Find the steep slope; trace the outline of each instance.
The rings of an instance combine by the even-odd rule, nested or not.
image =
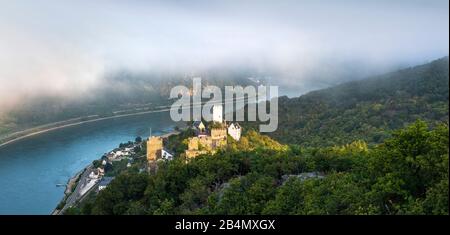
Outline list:
[[[295,147],[282,145],[268,137],[252,131],[247,132],[240,141],[228,146],[225,151],[220,151],[213,156],[206,154],[190,160],[188,165],[183,157],[177,157],[171,161],[160,161],[156,172],[151,173],[139,171],[146,164],[141,160],[137,160],[120,172],[107,188],[97,194],[94,190],[80,203],[68,209],[64,214],[95,214],[106,215],[139,214],[162,215],[186,214],[209,215],[256,215],[260,214],[301,215],[351,215],[370,214],[375,215],[386,214],[390,215],[403,214],[448,214],[448,125],[438,125],[430,130],[426,123],[418,121],[412,125],[397,131],[381,145],[369,147],[360,142],[338,147],[327,147],[302,150]]]
[[[379,143],[389,136],[389,131],[400,128],[419,119],[423,119],[429,122],[444,121],[448,120],[449,82],[449,65],[448,56],[427,64],[363,80],[351,82],[326,89],[312,92],[297,98],[281,97],[279,101],[279,126],[277,131],[268,135],[284,143],[299,144],[305,146],[325,146],[345,144],[358,139],[364,140],[370,143]]]

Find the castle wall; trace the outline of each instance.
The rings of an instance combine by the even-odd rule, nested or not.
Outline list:
[[[215,140],[220,139],[226,139],[227,135],[227,131],[226,128],[214,128],[212,129],[211,130],[211,138]]]
[[[198,150],[199,146],[199,138],[197,137],[191,137],[190,139],[189,137],[188,145],[188,149],[191,150]]]

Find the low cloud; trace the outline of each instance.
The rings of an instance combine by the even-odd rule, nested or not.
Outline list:
[[[344,79],[353,79],[399,67],[426,62],[448,54],[449,26],[448,1],[372,1],[347,1],[343,2],[325,1],[278,1],[214,1],[169,1],[49,1],[0,0],[0,110],[16,104],[22,99],[44,94],[74,96],[88,92],[92,88],[102,85],[105,74],[122,69],[138,72],[196,74],[211,68],[230,67],[247,67],[259,74],[265,74],[272,77],[274,83],[297,88],[300,92],[337,83]]]

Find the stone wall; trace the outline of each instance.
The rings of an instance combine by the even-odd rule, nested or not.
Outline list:
[[[211,130],[211,138],[215,140],[220,139],[226,139],[227,135],[227,129],[225,128],[214,128],[212,129]]]

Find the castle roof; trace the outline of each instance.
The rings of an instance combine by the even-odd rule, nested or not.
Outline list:
[[[194,121],[193,124],[193,126],[198,128],[202,123],[202,121]]]
[[[237,129],[240,129],[242,127],[236,122],[234,123],[229,123],[231,124],[227,127],[233,127]]]

